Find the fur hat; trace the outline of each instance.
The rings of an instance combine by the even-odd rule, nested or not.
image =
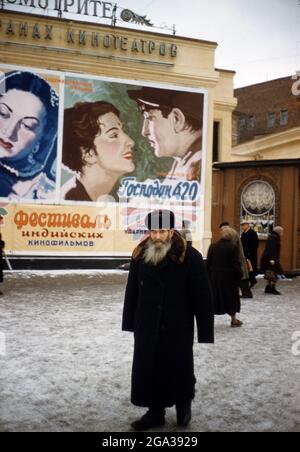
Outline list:
[[[152,230],[170,230],[175,228],[175,217],[174,213],[168,210],[158,210],[152,212],[148,214],[145,220],[145,224],[147,228],[151,231]]]

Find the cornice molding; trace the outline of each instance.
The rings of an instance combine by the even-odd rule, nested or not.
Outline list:
[[[300,142],[300,127],[296,127],[285,131],[267,136],[256,140],[252,140],[242,144],[233,147],[232,151],[232,155],[239,156],[245,156],[259,153],[260,152],[264,152],[272,148],[286,145],[294,143],[298,141]],[[300,156],[300,149],[299,154]]]
[[[189,74],[173,72],[174,65],[164,62],[157,63],[146,60],[141,60],[115,56],[111,56],[96,54],[91,55],[86,52],[81,52],[75,49],[67,49],[68,52],[61,48],[56,49],[37,45],[14,43],[0,43],[0,56],[2,64],[18,65],[43,68],[43,69],[84,73],[90,72],[97,75],[101,69],[104,75],[119,78],[128,78],[129,74],[128,69],[134,70],[134,77],[130,76],[134,81],[140,79],[154,82],[167,83],[194,88],[215,88],[219,80],[215,75],[203,74],[199,74],[196,76]],[[33,49],[38,50],[42,53],[37,64],[36,55],[33,54]],[[111,65],[107,65],[109,59]],[[109,68],[110,75],[107,74]],[[164,71],[160,73],[160,69]],[[79,58],[74,59],[75,56]]]
[[[233,97],[229,98],[230,97],[222,98],[216,98],[214,102],[215,109],[220,110],[222,110],[232,112],[234,111],[237,105],[237,99]]]

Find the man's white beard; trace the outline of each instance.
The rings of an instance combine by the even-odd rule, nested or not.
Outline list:
[[[171,240],[169,240],[165,243],[156,243],[154,242],[150,239],[147,245],[144,255],[144,259],[147,264],[151,264],[155,266],[156,266],[165,259],[167,255],[171,248]]]

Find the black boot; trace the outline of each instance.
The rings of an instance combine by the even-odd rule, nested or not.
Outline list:
[[[282,295],[279,291],[278,292],[275,286],[273,286],[272,288],[271,286],[271,291],[269,292],[270,294],[279,296]]]
[[[134,430],[139,431],[147,430],[153,428],[157,427],[161,427],[165,425],[165,410],[163,409],[154,409],[150,408],[146,414],[141,417],[142,418],[132,423],[131,426]]]
[[[190,402],[176,404],[177,422],[178,425],[182,427],[186,427],[190,422],[192,417],[191,408],[191,401],[188,401]]]
[[[253,294],[250,289],[250,284],[249,280],[242,280],[240,283],[240,287],[242,294],[242,298],[245,299],[251,299],[253,298]]]
[[[269,285],[267,285],[265,289],[265,294],[271,294],[272,292],[272,287]]]
[[[256,278],[254,276],[251,280],[250,278],[250,291],[256,284],[257,286],[258,282]]]
[[[249,290],[242,293],[242,298],[245,299],[253,299],[253,294],[250,289]]]

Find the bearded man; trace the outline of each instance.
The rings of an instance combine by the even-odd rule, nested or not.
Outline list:
[[[143,430],[163,426],[165,422],[165,409],[176,405],[177,424],[185,428],[191,420],[191,404],[195,394],[195,381],[193,359],[194,321],[196,317],[199,343],[214,343],[214,322],[213,309],[208,279],[201,254],[187,243],[175,229],[175,218],[173,212],[160,210],[150,213],[146,219],[146,225],[150,231],[150,236],[135,249],[132,258],[124,305],[122,329],[134,333],[134,351],[132,375],[131,402],[136,406],[149,408],[146,414],[132,424],[133,430]]]

